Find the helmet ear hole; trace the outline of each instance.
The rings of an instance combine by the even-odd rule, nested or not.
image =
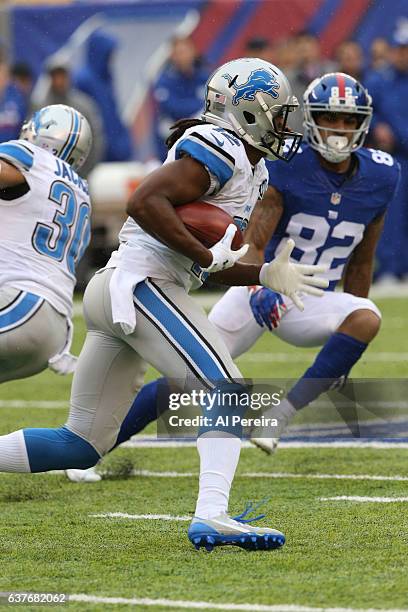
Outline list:
[[[248,124],[255,124],[256,120],[256,118],[254,114],[247,111],[244,111],[243,114]]]

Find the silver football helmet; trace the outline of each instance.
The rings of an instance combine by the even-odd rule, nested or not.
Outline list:
[[[90,125],[84,116],[73,108],[61,104],[47,106],[34,113],[30,119],[22,126],[20,137],[48,151],[68,163],[76,170],[82,166],[89,154],[92,144],[92,135]]]
[[[269,62],[255,58],[242,58],[228,62],[217,69],[208,80],[206,91],[206,109],[202,118],[208,122],[232,131],[252,146],[261,151],[271,160],[282,159],[289,161],[297,151],[302,138],[301,134],[290,131],[287,127],[288,114],[298,108],[298,101],[292,94],[291,86],[281,70]]]

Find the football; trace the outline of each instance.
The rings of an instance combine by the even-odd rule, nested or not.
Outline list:
[[[216,206],[202,202],[194,202],[178,206],[175,209],[186,227],[207,249],[211,247],[222,238],[229,224],[234,223],[234,219],[226,212]],[[243,244],[243,234],[238,226],[232,244],[232,250],[238,250]]]

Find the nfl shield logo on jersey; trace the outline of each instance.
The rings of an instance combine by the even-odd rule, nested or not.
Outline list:
[[[332,193],[331,196],[330,200],[331,204],[335,205],[339,205],[341,201],[342,195],[336,192],[334,193]]]

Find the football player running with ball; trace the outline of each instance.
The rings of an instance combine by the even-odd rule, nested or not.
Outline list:
[[[0,383],[33,375],[49,367],[60,375],[73,372],[76,358],[70,354],[72,331],[71,317],[75,282],[75,268],[90,240],[90,204],[87,182],[79,177],[77,171],[86,160],[92,146],[92,134],[87,120],[74,109],[63,105],[51,105],[40,110],[24,125],[19,139],[0,144],[0,204],[1,214],[0,237]]]
[[[292,263],[288,261],[293,245],[290,241],[271,263],[251,265],[237,262],[248,246],[234,252],[230,247],[236,226],[229,226],[223,238],[208,250],[184,226],[175,210],[175,206],[200,200],[220,207],[245,226],[257,201],[267,187],[268,175],[263,158],[289,160],[295,153],[301,136],[286,130],[287,114],[298,106],[287,79],[279,69],[265,61],[245,58],[230,62],[217,69],[208,82],[206,92],[206,109],[202,120],[183,120],[169,139],[169,156],[164,165],[146,178],[131,197],[127,207],[129,217],[120,233],[120,246],[103,270],[99,271],[89,283],[84,298],[84,309],[88,332],[74,376],[69,417],[65,427],[53,429],[24,429],[0,438],[0,470],[30,472],[90,467],[115,444],[120,426],[134,397],[134,380],[139,378],[141,384],[147,361],[170,379],[182,381],[183,390],[201,388],[219,397],[225,391],[241,391],[241,376],[225,345],[195,300],[187,295],[190,288],[199,286],[205,274],[213,274],[218,281],[230,285],[263,285],[288,296],[302,308],[298,292],[319,296],[328,282],[312,275],[325,267]],[[204,546],[209,550],[218,545],[236,545],[250,549],[277,548],[284,543],[284,535],[273,529],[252,527],[241,517],[234,519],[227,515],[230,489],[239,458],[241,442],[239,426],[233,431],[210,426],[200,431],[197,443],[200,460],[199,491],[196,512],[189,529],[189,538],[196,547]],[[212,415],[214,424],[222,407],[215,402]]]
[[[290,298],[266,287],[232,287],[212,309],[209,317],[235,359],[248,350],[267,329],[289,344],[301,347],[323,346],[314,362],[271,415],[278,419],[279,427],[274,430],[280,434],[297,411],[308,404],[333,385],[341,384],[379,330],[382,316],[375,304],[367,298],[371,283],[374,254],[383,224],[385,212],[399,186],[400,166],[387,152],[361,148],[372,116],[371,99],[367,91],[353,78],[341,72],[322,76],[311,83],[304,95],[305,123],[305,139],[291,163],[268,162],[269,187],[263,200],[257,204],[244,237],[251,247],[244,260],[254,262],[271,261],[285,246],[289,236],[296,244],[291,260],[309,264],[324,263],[329,267],[326,276],[331,285],[322,298],[304,295],[304,311],[297,310]],[[157,418],[159,388],[162,405],[167,382],[160,380],[145,385],[136,398],[121,428],[117,443],[122,443]],[[253,430],[251,441],[270,454],[276,446],[279,438],[268,436],[268,430]],[[343,292],[333,292],[341,277],[343,281]]]

